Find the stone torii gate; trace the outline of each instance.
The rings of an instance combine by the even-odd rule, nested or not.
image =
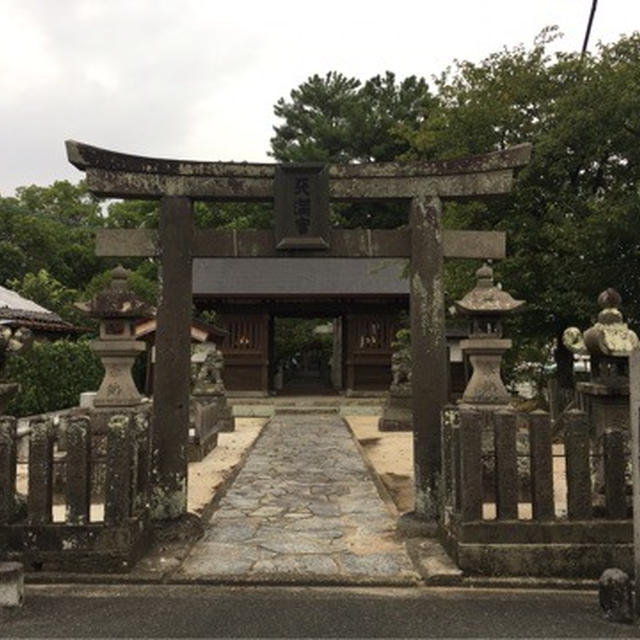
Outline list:
[[[140,157],[109,151],[73,141],[66,141],[68,160],[86,174],[88,189],[97,197],[151,199],[160,200],[159,230],[99,230],[96,252],[102,256],[159,256],[163,280],[157,319],[156,362],[154,393],[153,448],[157,451],[158,476],[152,499],[153,518],[175,518],[186,511],[187,462],[185,452],[188,430],[190,341],[189,337],[192,303],[192,258],[197,257],[269,257],[298,256],[410,258],[410,313],[411,319],[415,489],[415,510],[413,515],[419,522],[434,523],[437,511],[437,488],[440,471],[440,412],[446,400],[446,354],[443,279],[443,258],[502,259],[505,255],[505,234],[497,232],[453,231],[442,229],[442,201],[505,194],[511,189],[515,169],[528,163],[532,145],[522,145],[498,152],[455,160],[401,164],[385,163],[315,166],[181,161]],[[278,208],[295,197],[286,188],[287,171],[314,171],[311,184],[329,201],[405,201],[409,207],[409,230],[330,230],[327,219],[317,227],[313,218],[299,219],[309,212],[310,203],[299,201],[293,242],[279,221]],[[246,230],[193,230],[193,204],[195,200],[224,201],[276,201],[276,231]]]

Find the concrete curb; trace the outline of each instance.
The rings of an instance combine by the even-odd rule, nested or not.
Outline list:
[[[214,578],[193,580],[158,574],[145,576],[126,574],[80,574],[26,573],[25,578],[25,585],[30,586],[63,585],[103,585],[107,586],[146,585],[180,585],[189,586],[208,585],[231,586],[296,586],[333,587],[337,586],[352,587],[387,587],[433,589],[445,587],[468,589],[500,589],[529,591],[533,590],[548,591],[598,591],[597,581],[588,579],[569,579],[549,578],[461,576],[458,580],[453,580],[441,574],[435,574],[428,578],[417,581],[413,579],[397,582],[382,579],[370,580],[353,578],[348,580],[343,576],[310,578],[306,576],[294,579],[290,576],[284,576],[277,582],[272,575],[263,581],[235,578]]]
[[[199,585],[268,586],[318,586],[371,587],[397,587],[414,588],[419,586],[420,582],[417,576],[395,577],[384,577],[331,575],[314,576],[306,574],[274,573],[266,575],[255,574],[250,577],[230,575],[226,576],[200,576],[196,578],[173,576],[167,584],[182,585]]]
[[[165,576],[159,575],[137,576],[129,574],[68,574],[43,573],[39,574],[27,574],[27,576],[38,576],[37,580],[30,578],[25,582],[29,585],[133,585],[173,585],[196,586],[200,585],[221,586],[282,586],[301,587],[305,586],[328,587],[342,586],[347,587],[381,587],[416,588],[421,584],[417,576],[395,577],[348,576],[336,575],[317,576],[290,574],[253,575],[249,577],[232,575],[187,577],[176,575]]]

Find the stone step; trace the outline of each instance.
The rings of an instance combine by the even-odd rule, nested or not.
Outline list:
[[[340,411],[340,407],[336,406],[275,406],[275,415],[296,415],[303,414],[307,415],[314,414],[338,414]]]
[[[227,392],[227,402],[233,405],[257,405],[280,406],[337,406],[341,407],[352,406],[383,406],[386,397],[382,394],[378,394],[364,397],[348,397],[340,395],[334,396],[267,397],[263,396],[258,397],[254,396],[242,395],[241,392]]]

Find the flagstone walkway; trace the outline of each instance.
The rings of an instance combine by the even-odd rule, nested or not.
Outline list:
[[[418,579],[402,543],[394,538],[395,520],[381,498],[352,437],[342,419],[334,414],[292,414],[277,416],[267,425],[240,472],[207,525],[205,535],[194,547],[180,569],[180,578],[208,583],[215,581],[372,584],[408,584]]]

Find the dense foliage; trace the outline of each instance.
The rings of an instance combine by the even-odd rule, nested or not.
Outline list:
[[[8,414],[19,416],[31,415],[76,406],[81,392],[97,390],[102,379],[104,371],[100,361],[90,349],[87,341],[83,340],[75,342],[62,340],[54,342],[46,342],[34,343],[32,349],[9,358],[5,372],[6,378],[21,385],[20,391],[14,398],[8,408]]]
[[[333,332],[325,332],[317,330],[327,325],[327,319],[278,318],[275,323],[274,340],[274,358],[275,366],[292,367],[294,363],[300,364],[304,358],[305,353],[314,353],[318,359],[325,363],[330,361],[333,351]]]
[[[88,321],[73,306],[74,302],[88,298],[109,279],[108,271],[117,264],[116,260],[96,257],[94,247],[95,230],[102,227],[117,227],[124,217],[123,208],[136,209],[140,203],[113,203],[103,211],[98,201],[88,193],[84,181],[74,185],[66,181],[59,181],[48,187],[31,186],[17,188],[15,197],[0,198],[0,284],[16,290],[20,294],[57,313],[64,319],[85,326]],[[130,283],[137,292],[150,302],[155,301],[156,287],[155,264],[151,261],[129,259],[124,261],[125,266],[133,270]]]

